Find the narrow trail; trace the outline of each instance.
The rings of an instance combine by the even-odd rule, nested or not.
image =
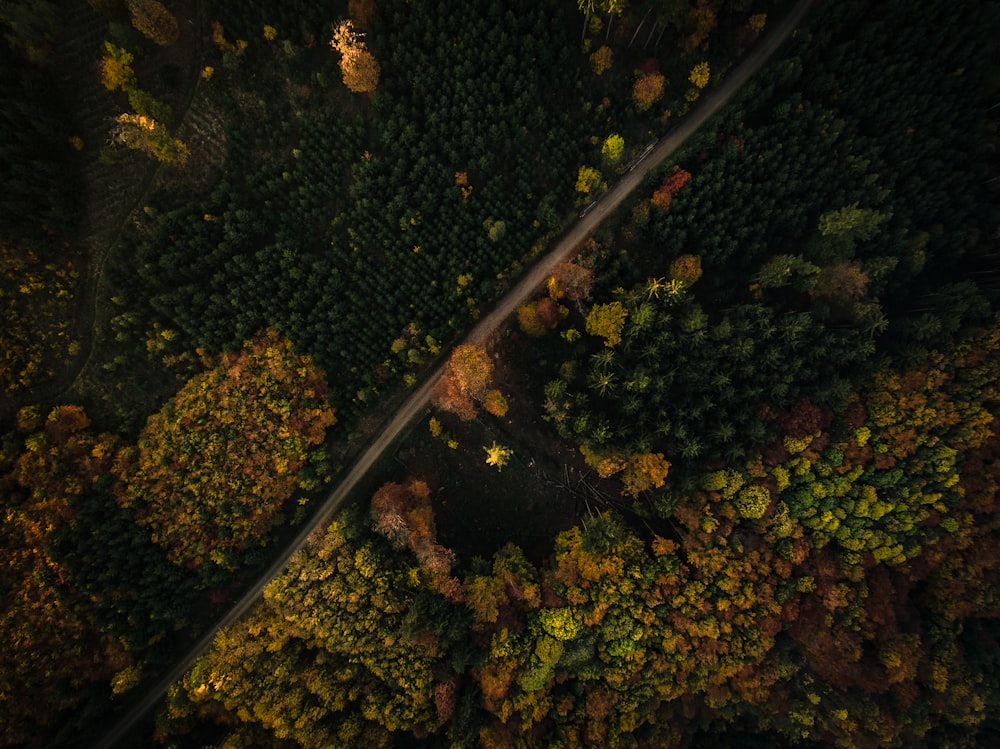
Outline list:
[[[679,126],[658,142],[655,148],[613,187],[560,238],[550,251],[532,266],[460,342],[481,344],[522,304],[544,283],[557,265],[569,259],[603,221],[615,211],[650,171],[656,168],[726,104],[740,87],[766,62],[803,19],[817,0],[799,0],[787,16],[774,26],[756,48],[730,74],[718,89],[704,97]],[[309,524],[300,531],[283,552],[215,625],[200,638],[177,663],[154,684],[147,691],[94,746],[98,749],[111,749],[158,703],[171,684],[182,678],[200,655],[210,647],[219,631],[235,623],[258,602],[266,586],[284,571],[292,557],[306,547],[314,533],[322,533],[350,493],[389,447],[427,406],[434,387],[443,373],[446,364],[441,362],[399,408],[390,421],[356,461],[337,487],[322,504]]]
[[[107,137],[112,112],[121,110],[120,94],[107,91],[99,83],[95,70],[78,62],[98,55],[103,40],[108,37],[108,18],[79,1],[70,6],[68,26],[75,32],[60,48],[61,69],[68,69],[58,80],[59,86],[76,102],[77,130],[91,146],[92,155],[81,165],[80,174],[84,199],[79,228],[81,254],[86,258],[85,272],[77,291],[74,333],[81,349],[65,369],[0,402],[0,420],[10,419],[22,406],[52,402],[75,391],[91,366],[97,342],[101,306],[105,299],[105,266],[109,255],[121,239],[133,216],[146,199],[165,166],[135,152],[120,152],[115,163],[105,163],[99,158],[97,145]],[[195,73],[179,107],[178,130],[190,119],[190,106],[197,91],[199,79]],[[197,54],[200,59],[203,51],[202,39],[208,24],[202,0],[197,1],[193,33],[198,41]]]

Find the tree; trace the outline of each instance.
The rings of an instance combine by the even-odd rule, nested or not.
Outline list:
[[[190,153],[188,146],[182,141],[171,136],[166,127],[151,117],[146,115],[125,113],[117,117],[111,133],[112,140],[132,150],[138,150],[164,163],[184,166]]]
[[[105,40],[104,46],[107,53],[102,57],[101,68],[101,80],[104,87],[110,91],[121,90],[127,93],[137,85],[137,81],[132,65],[134,58],[128,51]]]
[[[132,24],[139,32],[160,46],[170,46],[178,40],[180,33],[179,27],[176,17],[157,0],[126,0]]]
[[[150,417],[135,447],[122,452],[114,470],[122,482],[117,498],[123,507],[132,509],[139,524],[149,528],[172,562],[212,575],[214,569],[235,570],[243,561],[246,552],[265,543],[287,500],[300,488],[318,488],[314,466],[322,465],[320,452],[311,450],[323,442],[327,429],[336,419],[326,400],[324,376],[308,356],[296,355],[289,341],[270,329],[247,341],[240,353],[224,355],[211,369],[191,379],[158,413]]]
[[[602,157],[610,164],[616,164],[621,159],[624,148],[624,140],[618,133],[613,133],[606,138],[602,147]]]
[[[603,45],[590,55],[589,59],[591,67],[595,75],[601,75],[612,67],[613,54],[611,48],[606,45]]]
[[[370,93],[375,91],[379,83],[380,68],[378,62],[366,47],[359,34],[355,31],[351,20],[341,21],[329,43],[341,56],[340,65],[345,85],[352,91],[359,93]]]
[[[507,412],[509,406],[507,400],[499,389],[491,389],[486,392],[483,403],[485,410],[489,413],[497,417],[503,417]]]
[[[493,375],[493,362],[485,347],[471,344],[463,344],[455,348],[440,380],[435,387],[432,396],[432,402],[438,407],[455,414],[464,420],[473,420],[476,415],[475,401],[482,401]]]
[[[632,456],[623,476],[624,493],[636,497],[642,492],[654,488],[658,488],[663,486],[671,464],[664,459],[663,453],[640,453]]]
[[[848,261],[825,267],[817,275],[811,293],[814,298],[827,300],[836,304],[845,306],[866,296],[869,279],[857,261]]]
[[[687,171],[679,167],[675,166],[673,171],[665,177],[659,188],[655,191],[650,201],[655,206],[660,210],[665,213],[669,211],[672,200],[687,184],[691,178],[691,174]]]
[[[641,112],[647,111],[654,104],[662,98],[666,84],[666,77],[657,71],[640,73],[633,85],[632,92],[632,99],[637,109]]]
[[[701,256],[690,254],[685,254],[678,257],[670,263],[669,272],[671,279],[682,281],[686,287],[690,287],[702,277]]]
[[[771,497],[766,487],[758,484],[752,484],[745,487],[738,492],[734,500],[734,504],[741,517],[752,519],[758,519],[763,517],[770,505]]]
[[[880,212],[873,209],[865,209],[859,208],[858,202],[840,209],[825,213],[819,217],[818,228],[823,236],[846,236],[852,239],[865,241],[872,238],[878,233],[882,224],[892,216],[891,212]]]
[[[573,262],[565,262],[560,264],[555,268],[552,276],[548,279],[547,288],[550,298],[554,300],[558,300],[564,297],[572,302],[578,303],[590,297],[594,281],[594,274],[593,270]]]
[[[763,288],[779,288],[784,286],[791,285],[798,290],[804,291],[813,287],[816,282],[816,278],[820,271],[819,267],[807,261],[799,255],[777,255],[772,258],[761,267],[757,275],[757,282]]]
[[[628,315],[628,310],[618,300],[607,304],[597,304],[592,307],[586,318],[586,329],[589,334],[605,337],[605,346],[612,348],[621,341],[621,333]]]
[[[597,189],[602,185],[602,175],[597,169],[584,165],[579,168],[576,184],[576,191],[584,194],[588,194]]]
[[[708,62],[704,61],[695,65],[692,69],[689,75],[689,82],[699,89],[703,89],[709,83],[710,77],[710,67]]]
[[[494,441],[490,447],[483,447],[486,454],[485,462],[489,465],[496,467],[500,472],[504,466],[508,463],[510,458],[513,454],[513,450],[505,446],[499,445]]]
[[[4,602],[0,617],[0,635],[4,642],[4,657],[0,659],[0,739],[7,745],[39,746],[45,744],[45,733],[66,720],[66,712],[84,701],[95,683],[107,683],[117,668],[131,662],[119,637],[101,629],[100,596],[114,596],[116,591],[101,589],[99,596],[86,595],[77,584],[64,549],[66,535],[77,521],[83,507],[92,501],[96,486],[107,483],[108,472],[118,444],[115,436],[91,432],[89,419],[82,406],[66,405],[53,408],[47,415],[32,406],[18,413],[19,434],[0,438],[0,489],[4,514],[0,529],[3,563],[0,567],[0,584]]]

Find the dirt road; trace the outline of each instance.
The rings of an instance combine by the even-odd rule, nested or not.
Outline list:
[[[550,251],[528,270],[463,339],[463,343],[481,343],[544,283],[558,264],[570,258],[577,249],[640,183],[647,173],[661,164],[701,126],[712,117],[774,52],[800,22],[816,0],[799,0],[786,18],[772,28],[756,49],[736,68],[717,90],[705,96],[678,127],[658,142],[655,148],[612,188],[566,232]],[[380,434],[369,446],[317,512],[310,524],[300,532],[276,561],[262,573],[259,579],[209,631],[165,674],[148,691],[95,746],[104,749],[114,746],[161,698],[171,684],[180,679],[211,644],[218,631],[233,624],[258,602],[267,584],[282,573],[293,555],[307,545],[310,536],[315,532],[321,533],[357,484],[405,429],[427,406],[433,389],[443,372],[444,364],[438,365],[403,404]]]

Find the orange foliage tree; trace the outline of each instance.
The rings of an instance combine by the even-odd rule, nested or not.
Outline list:
[[[517,312],[519,325],[522,331],[531,336],[536,337],[542,336],[557,325],[562,318],[562,310],[550,297],[544,297],[521,306]]]
[[[444,410],[455,414],[464,420],[473,420],[476,415],[476,402],[482,400],[490,383],[493,372],[493,362],[484,346],[464,344],[455,348],[451,356],[441,379],[435,387],[432,397],[434,405]]]
[[[686,286],[690,286],[699,280],[703,273],[702,269],[700,256],[692,254],[685,254],[678,257],[671,262],[669,270],[671,279],[682,281]]]
[[[437,542],[429,488],[425,482],[415,479],[405,484],[391,482],[384,484],[372,497],[370,509],[373,530],[384,536],[397,548],[409,547],[427,574],[429,585],[450,600],[461,601],[464,593],[461,583],[449,575],[456,559],[454,553]]]
[[[662,73],[654,71],[640,74],[633,85],[632,98],[634,104],[639,111],[645,111],[662,98],[665,88],[666,80]]]
[[[318,486],[309,463],[322,453],[309,449],[323,442],[326,429],[336,421],[327,401],[324,376],[308,356],[296,355],[289,341],[271,329],[246,342],[241,352],[222,356],[212,369],[192,378],[159,412],[150,417],[136,447],[121,451],[115,469],[122,482],[118,502],[134,511],[137,522],[151,530],[155,541],[165,547],[172,562],[197,569],[210,564],[230,570],[239,566],[247,549],[264,544],[285,503],[298,488],[312,489]]]
[[[675,167],[673,172],[665,178],[661,185],[654,193],[651,199],[652,204],[665,213],[669,211],[673,197],[683,189],[691,178],[691,174],[685,170],[679,167]]]
[[[341,55],[340,65],[345,85],[352,91],[360,93],[370,93],[376,90],[379,80],[380,68],[377,61],[354,30],[353,24],[350,20],[341,22],[329,44]]]
[[[547,287],[550,297],[554,300],[558,300],[564,297],[573,302],[577,302],[589,298],[594,282],[594,273],[591,269],[572,262],[565,262],[557,265],[547,283]]]
[[[61,537],[74,521],[81,500],[109,470],[116,450],[116,440],[112,435],[91,433],[88,418],[80,406],[59,406],[44,417],[34,408],[22,409],[18,417],[19,434],[0,445],[0,483],[5,513],[0,528],[3,562],[0,566],[0,586],[4,601],[0,615],[0,636],[4,644],[4,655],[0,660],[0,742],[7,746],[36,744],[39,734],[56,725],[63,712],[80,704],[94,682],[107,682],[117,667],[125,666],[128,657],[117,638],[101,634],[91,615],[95,608],[93,599],[83,596],[76,587],[58,549]]]

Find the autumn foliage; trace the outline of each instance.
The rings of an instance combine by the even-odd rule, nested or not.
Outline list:
[[[563,317],[559,307],[550,297],[544,297],[521,306],[517,312],[519,325],[522,331],[533,337],[539,337],[555,327]]]
[[[180,34],[178,22],[172,13],[157,0],[127,0],[127,5],[132,24],[139,32],[160,46],[168,46],[176,43]]]
[[[133,509],[137,523],[148,528],[173,562],[196,569],[208,565],[234,570],[242,561],[245,550],[265,543],[287,500],[300,488],[316,488],[309,462],[313,447],[323,442],[326,429],[336,421],[326,400],[324,376],[308,356],[296,355],[289,342],[271,329],[246,342],[242,351],[220,357],[209,370],[191,379],[160,411],[149,418],[136,447],[121,453],[114,470],[122,482],[118,498],[123,507]]]
[[[628,311],[620,301],[614,301],[606,304],[595,304],[588,313],[586,319],[586,329],[591,335],[600,336],[605,339],[605,346],[612,348],[621,341],[621,333],[628,315]]]
[[[362,93],[374,92],[379,83],[380,66],[354,28],[352,21],[342,21],[335,31],[330,43],[331,47],[341,55],[340,66],[345,85],[353,92]]]
[[[547,288],[550,298],[556,301],[564,298],[578,305],[582,301],[590,297],[594,282],[594,273],[592,269],[574,262],[566,262],[558,264],[547,282]]]
[[[666,177],[659,187],[654,193],[651,199],[651,203],[660,210],[665,213],[669,211],[672,200],[687,184],[691,178],[691,174],[685,170],[675,166],[674,171]]]
[[[476,415],[476,404],[484,398],[493,374],[493,362],[484,346],[464,344],[455,348],[451,356],[441,379],[435,387],[431,400],[437,407],[457,415],[464,420],[473,420]]]
[[[637,109],[641,112],[649,109],[663,97],[666,83],[666,79],[663,74],[656,71],[640,73],[633,85],[632,92],[632,99]]]
[[[5,745],[32,745],[34,728],[56,722],[61,712],[78,704],[95,682],[110,679],[116,663],[120,666],[128,661],[120,641],[102,634],[93,618],[94,601],[86,605],[60,550],[61,540],[76,518],[81,502],[109,470],[117,448],[114,436],[91,432],[89,419],[81,407],[65,405],[52,409],[46,416],[32,406],[19,414],[19,433],[0,447],[0,480],[5,512],[0,532],[3,555],[0,578],[4,604],[0,613],[0,635],[4,643],[4,657],[0,659],[0,740]]]
[[[182,141],[173,137],[164,125],[148,115],[123,113],[117,117],[111,133],[113,141],[130,149],[142,152],[163,163],[179,165],[185,164],[190,153],[188,146]]]
[[[0,315],[4,319],[0,331],[0,394],[9,395],[31,386],[40,379],[55,374],[57,362],[65,360],[75,347],[71,342],[69,323],[78,273],[70,262],[48,260],[33,250],[0,242]]]

